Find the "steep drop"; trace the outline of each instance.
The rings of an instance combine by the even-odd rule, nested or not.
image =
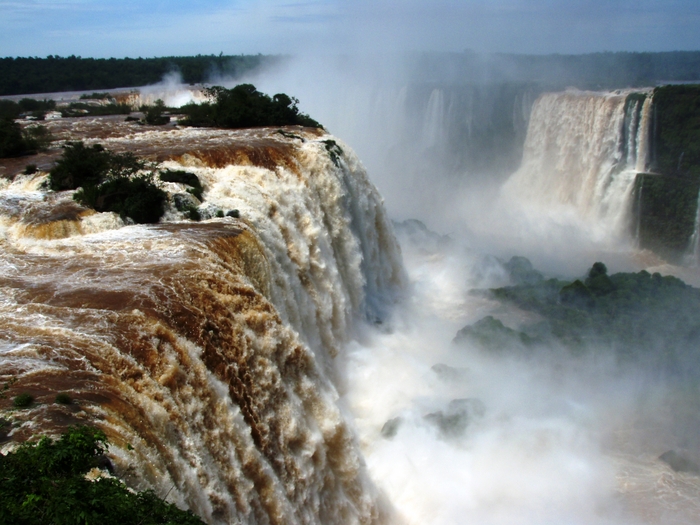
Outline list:
[[[536,102],[533,108],[524,148],[523,160],[519,169],[504,185],[502,193],[508,199],[526,203],[528,207],[541,210],[574,210],[579,219],[597,228],[603,238],[613,241],[628,239],[632,232],[632,198],[636,175],[647,170],[649,151],[649,133],[652,99],[645,93],[607,93],[567,91],[542,95]]]
[[[96,424],[107,432],[115,446],[110,453],[118,474],[138,488],[154,488],[158,494],[194,511],[211,523],[381,523],[384,513],[367,474],[353,432],[337,405],[333,358],[359,318],[381,319],[383,310],[400,292],[405,280],[398,249],[379,197],[353,153],[330,137],[295,129],[285,135],[272,130],[214,133],[204,142],[199,130],[173,130],[112,138],[105,144],[114,149],[141,148],[170,156],[165,165],[196,171],[205,188],[202,208],[237,208],[242,219],[224,218],[201,223],[175,222],[152,226],[125,226],[117,216],[75,210],[69,197],[47,194],[39,188],[40,177],[5,183],[0,195],[2,257],[0,343],[0,375],[10,397],[0,403],[13,427],[5,430],[6,446],[37,433],[58,433],[70,424]],[[29,410],[10,413],[11,396],[30,392],[37,401]],[[67,406],[51,403],[58,392],[67,392],[75,402]],[[165,184],[168,192],[183,191]]]

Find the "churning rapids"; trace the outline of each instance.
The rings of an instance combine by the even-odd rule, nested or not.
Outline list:
[[[3,179],[0,189],[0,354],[0,380],[13,392],[31,392],[38,401],[31,409],[11,412],[9,399],[0,400],[6,416],[14,421],[3,448],[37,433],[56,433],[77,422],[97,425],[109,435],[115,472],[136,489],[150,488],[210,523],[283,524],[581,524],[698,523],[700,479],[671,470],[656,458],[673,444],[657,418],[646,418],[649,409],[665,410],[663,394],[639,374],[623,373],[604,357],[568,359],[554,353],[529,361],[489,356],[451,343],[457,330],[494,312],[508,324],[519,324],[525,314],[468,291],[509,284],[502,263],[468,242],[436,234],[415,220],[391,225],[379,195],[352,149],[325,132],[296,128],[235,131],[133,127],[113,118],[64,120],[47,123],[59,139],[81,138],[116,151],[133,151],[168,168],[195,172],[204,187],[203,215],[214,216],[214,210],[239,210],[240,216],[188,222],[173,209],[158,226],[125,225],[118,216],[80,209],[68,194],[51,194],[41,188],[46,173]],[[643,170],[649,101],[630,107],[623,95],[544,95],[534,104],[522,168],[505,184],[502,199],[526,196],[573,207],[585,220],[608,228],[608,237],[619,240],[625,231],[633,173]],[[57,392],[68,392],[76,403],[66,406],[51,403]],[[170,194],[185,191],[178,183],[161,183]],[[573,153],[582,135],[588,136],[586,152]]]

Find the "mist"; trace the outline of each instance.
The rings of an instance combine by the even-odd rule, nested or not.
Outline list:
[[[632,234],[631,183],[635,170],[644,171],[644,142],[642,130],[622,157],[617,154],[619,143],[643,128],[644,106],[640,103],[631,126],[625,92],[549,91],[509,65],[486,55],[468,55],[475,67],[460,69],[451,55],[395,54],[306,55],[282,61],[244,79],[212,79],[229,86],[246,81],[269,94],[284,92],[299,98],[299,107],[340,139],[341,147],[356,150],[394,221],[410,283],[406,296],[382,322],[360,323],[351,341],[338,358],[340,404],[351,417],[371,476],[397,524],[536,524],[627,525],[647,523],[696,523],[700,477],[672,470],[659,456],[674,449],[697,462],[700,457],[696,401],[677,378],[642,360],[622,363],[611,347],[590,345],[581,353],[551,341],[527,352],[506,345],[498,352],[485,352],[473,344],[453,341],[460,330],[491,315],[515,331],[542,321],[538,315],[496,300],[478,291],[515,285],[505,263],[514,255],[526,256],[546,278],[583,279],[595,261],[604,261],[612,273],[646,270],[678,275],[692,283],[700,282],[698,271],[669,264],[656,254],[639,249]],[[582,132],[571,121],[580,118],[582,125],[595,120],[599,132],[582,148]],[[585,115],[612,115],[607,124]],[[695,382],[698,372],[692,365],[685,378]],[[566,119],[556,125],[557,103]],[[607,180],[603,194],[597,180]],[[169,93],[180,93],[170,82]],[[594,188],[585,199],[583,188]],[[657,322],[672,323],[672,316]]]
[[[504,264],[513,255],[527,256],[548,277],[576,278],[584,276],[594,261],[605,261],[612,272],[647,269],[698,279],[694,273],[668,264],[650,252],[639,250],[631,233],[631,209],[610,207],[591,210],[591,204],[540,196],[555,178],[528,192],[529,178],[549,169],[541,164],[527,172],[528,154],[538,158],[536,138],[527,143],[533,108],[546,89],[531,84],[519,72],[480,55],[474,60],[482,66],[460,71],[452,58],[411,54],[302,57],[248,79],[265,93],[290,92],[300,99],[300,109],[314,117],[359,154],[393,218],[412,286],[408,297],[381,326],[365,326],[357,340],[349,345],[339,366],[343,374],[342,402],[353,417],[370,473],[400,523],[581,524],[695,523],[699,478],[674,472],[657,458],[671,448],[700,458],[696,419],[684,426],[679,415],[695,406],[673,382],[645,363],[621,364],[611,349],[591,347],[579,356],[556,344],[541,346],[528,355],[508,348],[491,355],[469,344],[454,344],[456,332],[491,314],[513,330],[537,321],[536,315],[473,293],[477,290],[513,285]],[[612,138],[584,150],[603,159],[589,170],[594,178],[611,168],[607,161]],[[617,104],[608,95],[572,94],[591,104]],[[500,126],[509,130],[492,143],[479,142],[478,138]],[[497,85],[517,85],[512,91],[498,91]],[[508,118],[503,120],[504,99]]]

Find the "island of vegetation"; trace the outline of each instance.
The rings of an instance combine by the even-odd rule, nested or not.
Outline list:
[[[606,266],[597,261],[583,278],[571,280],[547,279],[534,269],[529,261],[521,257],[514,257],[506,266],[515,285],[477,292],[538,315],[542,321],[515,327],[507,327],[502,321],[490,316],[460,330],[456,337],[455,342],[467,342],[487,351],[520,353],[526,356],[539,347],[559,348],[576,355],[594,351],[614,354],[620,363],[641,362],[648,364],[661,373],[682,375],[700,359],[700,290],[692,287],[675,277],[646,272],[608,274]]]
[[[0,456],[0,523],[19,525],[113,525],[203,525],[203,521],[189,511],[184,511],[162,500],[152,491],[135,492],[127,488],[123,482],[109,474],[111,465],[106,457],[108,441],[104,433],[96,428],[84,427],[70,427],[57,441],[46,437],[25,442],[13,451]]]

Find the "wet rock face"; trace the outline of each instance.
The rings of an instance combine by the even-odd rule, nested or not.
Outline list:
[[[424,416],[424,419],[435,426],[439,431],[442,437],[447,438],[458,438],[464,435],[470,423],[483,417],[486,410],[484,403],[480,399],[466,398],[452,400],[449,404],[446,410],[431,413]]]
[[[387,421],[383,426],[381,430],[381,434],[383,438],[387,439],[391,439],[396,436],[401,425],[404,419],[400,417],[396,417]]]
[[[669,465],[671,469],[677,472],[685,472],[700,475],[700,465],[673,450],[670,450],[659,456],[659,459]]]

